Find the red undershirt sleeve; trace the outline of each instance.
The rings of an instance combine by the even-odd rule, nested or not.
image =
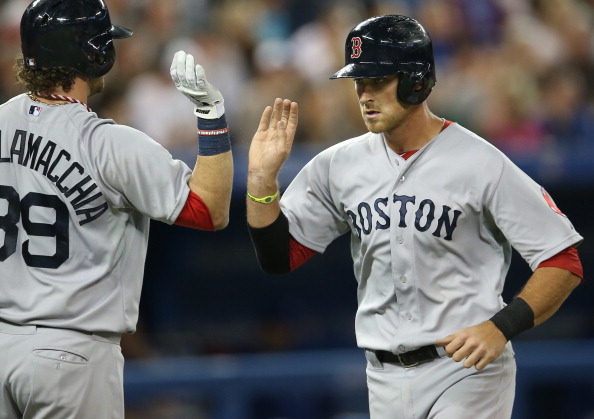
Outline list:
[[[177,219],[174,224],[177,225],[202,230],[211,231],[215,230],[209,209],[201,198],[196,194],[190,190],[185,204]]]
[[[289,246],[290,248],[290,271],[294,270],[300,266],[312,257],[317,252],[303,245],[291,237]]]
[[[554,267],[567,270],[578,276],[583,279],[583,269],[577,250],[575,246],[570,246],[556,255],[540,263],[538,267]]]

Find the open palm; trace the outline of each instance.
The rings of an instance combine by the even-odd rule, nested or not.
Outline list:
[[[276,177],[282,165],[289,156],[294,138],[298,122],[298,104],[287,99],[283,100],[277,97],[273,107],[267,106],[264,111],[257,130],[253,137],[249,151],[249,156],[248,169],[249,173],[264,177]]]

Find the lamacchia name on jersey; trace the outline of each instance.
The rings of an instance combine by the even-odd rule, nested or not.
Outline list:
[[[3,141],[3,133],[0,129],[0,164],[9,163],[16,163],[40,173],[49,179],[64,196],[79,217],[79,225],[84,225],[100,217],[108,208],[107,202],[90,175],[86,173],[85,169],[79,162],[71,160],[71,153],[61,148],[54,142],[23,130],[16,130],[11,141]]]
[[[370,234],[372,230],[381,230],[390,228],[391,222],[389,204],[399,205],[399,211],[397,223],[398,228],[407,228],[410,222],[420,232],[430,231],[436,237],[442,237],[446,240],[450,241],[457,226],[457,221],[462,212],[445,205],[439,205],[430,199],[418,200],[416,196],[399,195],[394,194],[390,200],[386,197],[378,198],[371,204],[367,202],[359,203],[355,211],[348,209],[347,213],[350,217],[358,236]],[[412,215],[407,214],[414,212],[414,220]]]

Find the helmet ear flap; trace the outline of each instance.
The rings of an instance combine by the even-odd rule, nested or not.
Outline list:
[[[397,89],[397,97],[402,101],[408,104],[417,105],[423,102],[429,95],[435,83],[435,79],[430,76],[430,72],[421,73],[418,72],[414,73],[399,73],[399,81]]]

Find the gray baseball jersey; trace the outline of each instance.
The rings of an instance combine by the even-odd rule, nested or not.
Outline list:
[[[517,250],[532,268],[566,248],[583,240],[569,221],[555,206],[548,194],[498,150],[476,135],[456,124],[452,124],[409,159],[404,160],[386,146],[382,135],[369,133],[332,146],[313,158],[293,180],[281,199],[281,208],[289,221],[291,234],[297,241],[318,252],[323,252],[334,239],[347,232],[351,232],[351,250],[358,287],[358,310],[356,316],[356,336],[359,347],[401,353],[427,345],[462,328],[485,321],[504,306],[501,294],[511,258],[511,245]]]
[[[131,332],[135,330],[148,238],[150,218],[173,224],[184,205],[190,189],[187,184],[192,172],[183,162],[172,159],[168,151],[140,131],[100,118],[80,104],[49,105],[33,101],[23,93],[0,107],[0,319],[23,325],[29,324],[94,332]]]

